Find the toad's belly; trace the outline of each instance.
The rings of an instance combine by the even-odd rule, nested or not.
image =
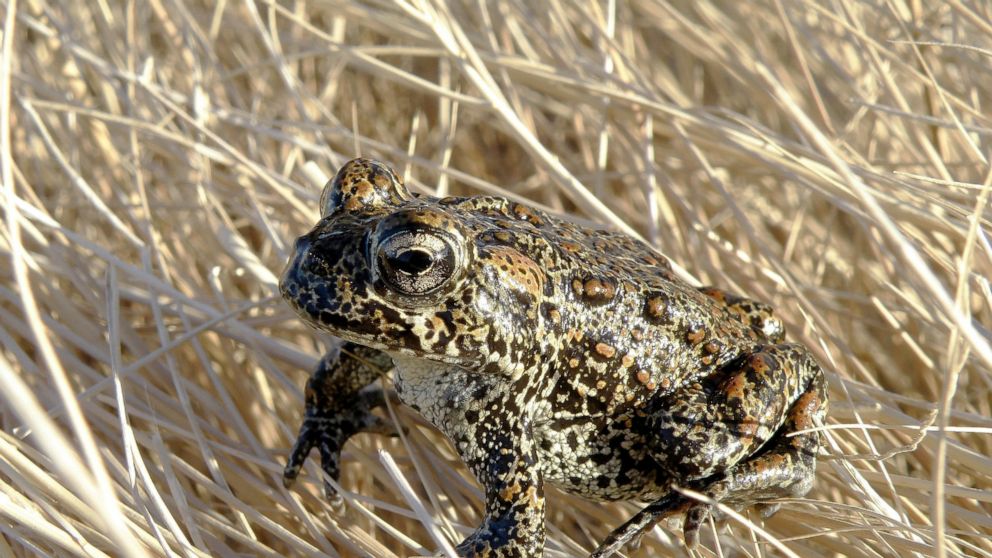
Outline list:
[[[506,383],[498,376],[472,373],[456,365],[439,363],[397,354],[390,354],[396,366],[395,386],[401,401],[413,408],[452,440],[468,435],[474,427],[474,421],[468,419],[467,415],[484,416],[489,413],[494,401],[501,399],[507,390]]]
[[[546,481],[566,491],[594,500],[621,500],[630,499],[653,500],[667,492],[668,476],[649,455],[644,437],[631,431],[630,422],[623,419],[606,420],[601,418],[578,417],[566,419],[552,419],[535,425],[534,433]]]

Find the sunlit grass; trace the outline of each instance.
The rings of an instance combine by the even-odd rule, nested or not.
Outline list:
[[[815,490],[766,521],[753,513],[704,530],[698,556],[781,554],[782,545],[797,556],[992,556],[992,319],[989,137],[992,133],[992,7],[972,0],[701,1],[437,2],[95,1],[19,0],[0,7],[5,24],[0,93],[4,227],[0,234],[0,556],[273,556],[433,554],[440,539],[455,544],[480,522],[481,492],[446,441],[408,408],[389,409],[411,431],[401,440],[360,436],[345,449],[346,507],[336,510],[320,495],[318,469],[311,463],[291,491],[281,487],[281,466],[300,422],[303,379],[330,342],[299,322],[275,292],[277,276],[296,237],[316,222],[319,188],[341,163],[359,154],[388,161],[420,192],[507,195],[571,217],[637,234],[671,257],[685,277],[772,303],[789,324],[790,339],[808,344],[827,371],[832,400]],[[640,507],[635,503],[602,504],[551,491],[548,555],[583,556]],[[631,556],[685,555],[677,531],[659,526]]]

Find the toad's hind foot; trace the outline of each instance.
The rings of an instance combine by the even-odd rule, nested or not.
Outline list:
[[[713,478],[686,483],[687,487],[705,495],[709,500],[742,509],[755,505],[761,506],[761,515],[766,518],[776,511],[780,505],[767,500],[782,497],[801,497],[811,490],[819,442],[817,432],[796,433],[814,428],[825,416],[827,409],[826,388],[822,374],[816,374],[806,392],[793,404],[781,429],[757,454]],[[597,558],[610,556],[626,544],[639,542],[640,538],[663,519],[685,513],[683,531],[686,545],[691,548],[697,544],[699,528],[715,510],[713,505],[695,500],[676,491],[672,491],[648,506],[610,534],[590,557]]]
[[[692,507],[693,501],[678,493],[670,492],[659,500],[647,506],[625,523],[610,533],[595,551],[591,554],[589,558],[603,558],[611,556],[625,545],[638,546],[641,538],[661,520],[687,511]]]
[[[603,558],[612,555],[625,545],[635,548],[639,546],[641,539],[660,521],[684,513],[683,534],[685,545],[691,549],[697,547],[700,528],[712,514],[717,521],[723,517],[710,502],[700,502],[689,497],[673,491],[661,499],[644,508],[628,521],[610,534],[590,557],[593,558]],[[717,482],[703,492],[711,501],[722,502],[727,498],[726,487]],[[771,516],[762,509],[762,517]],[[777,504],[766,508],[777,510]]]

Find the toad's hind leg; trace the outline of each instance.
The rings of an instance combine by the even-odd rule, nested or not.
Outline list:
[[[799,345],[769,345],[727,366],[725,372],[705,384],[690,385],[662,401],[649,421],[658,434],[652,441],[654,459],[668,472],[675,484],[700,492],[712,500],[740,509],[778,497],[804,495],[812,485],[819,442],[817,432],[796,433],[822,423],[827,411],[827,394],[822,372],[805,348]],[[712,508],[673,490],[611,533],[592,556],[607,557],[628,542],[636,540],[662,518],[686,512],[685,533],[687,545],[693,546],[700,526]]]

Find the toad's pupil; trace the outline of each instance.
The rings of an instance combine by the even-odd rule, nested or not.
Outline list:
[[[416,275],[425,271],[431,267],[433,263],[433,257],[428,253],[421,250],[412,249],[404,251],[391,258],[391,263],[396,270],[412,275]]]

